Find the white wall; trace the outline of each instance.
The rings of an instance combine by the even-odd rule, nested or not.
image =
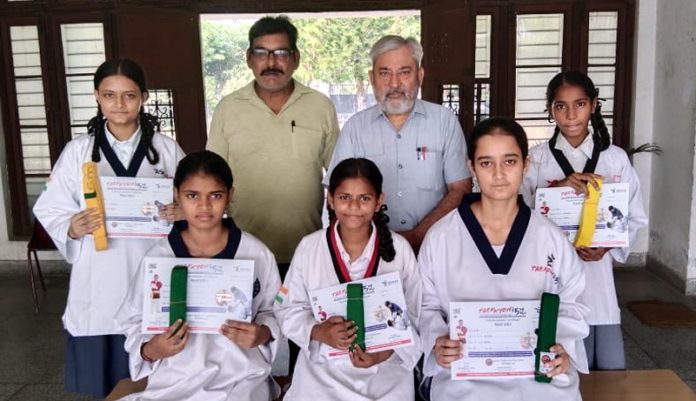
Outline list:
[[[655,76],[655,60],[656,12],[658,0],[640,0],[636,10],[636,15],[633,74],[634,80],[633,95],[635,100],[632,108],[631,147],[653,141],[654,98]],[[633,164],[640,179],[644,205],[646,211],[650,210],[651,179],[652,154],[638,154],[633,156]],[[633,262],[637,264],[645,264],[645,256],[648,252],[649,240],[649,229],[642,229],[632,250],[638,257]]]
[[[641,0],[639,4],[640,11],[639,23],[646,13],[656,13],[654,95],[653,138],[664,150],[663,157],[652,157],[650,217],[650,236],[649,259],[679,278],[689,294],[696,292],[696,223],[696,188],[694,184],[694,155],[696,116],[696,31],[693,24],[696,19],[696,3],[692,0],[657,0],[655,10],[655,0]]]

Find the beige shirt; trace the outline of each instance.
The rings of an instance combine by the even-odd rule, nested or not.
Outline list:
[[[323,171],[329,164],[339,130],[335,108],[330,99],[318,92],[294,81],[295,90],[279,113],[275,114],[256,94],[253,82],[222,99],[216,108],[211,125],[207,148],[219,154],[228,161],[233,173],[235,191],[230,209],[231,216],[240,228],[258,237],[274,252],[278,263],[289,263],[296,247],[302,237],[321,228],[321,216],[324,194],[321,182]]]

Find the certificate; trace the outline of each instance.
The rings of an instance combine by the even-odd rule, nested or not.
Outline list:
[[[172,179],[159,178],[108,177],[101,176],[100,181],[104,199],[107,235],[111,238],[157,238],[166,237],[171,229],[171,224],[168,220],[159,218],[159,210],[165,205],[172,203],[173,193]]]
[[[628,221],[629,183],[603,183],[599,201],[595,230],[590,247],[629,247]],[[570,241],[574,242],[579,226],[583,204],[585,198],[584,194],[577,195],[571,187],[538,188],[535,197],[536,211],[552,220],[555,224],[561,228]]]
[[[451,363],[451,380],[507,379],[534,376],[536,337],[535,331],[538,327],[540,300],[528,301],[461,302],[451,302],[449,314],[450,339],[463,341],[462,358]]]
[[[411,322],[408,315],[401,280],[398,272],[390,273],[352,282],[363,284],[363,299],[365,318],[365,344],[367,352],[383,351],[412,345],[414,341]],[[320,322],[337,315],[345,318],[347,310],[346,283],[318,290],[309,291],[314,318]],[[325,346],[323,354],[330,358],[335,358],[348,355],[348,352]]]
[[[188,266],[187,295],[187,311],[186,318],[192,332],[197,333],[217,334],[222,324],[228,319],[248,322],[252,321],[252,309],[254,278],[254,260],[179,258],[167,258],[145,257],[143,262],[146,266],[142,280],[144,281],[142,333],[160,333],[166,331],[169,326],[170,278],[173,267],[177,265]]]

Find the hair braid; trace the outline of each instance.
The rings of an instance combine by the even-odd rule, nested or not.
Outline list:
[[[601,113],[601,103],[597,97],[597,105],[594,113],[592,114],[590,119],[593,130],[593,140],[599,144],[601,151],[605,150],[611,145],[611,140],[608,129],[604,120]]]
[[[103,114],[99,105],[98,106],[97,115],[88,121],[87,126],[88,134],[94,136],[94,142],[92,150],[92,156],[91,158],[93,162],[97,163],[101,160],[100,153],[100,141],[103,136],[104,132],[104,118]]]
[[[388,216],[385,212],[387,209],[387,205],[382,205],[379,211],[374,215],[373,220],[377,228],[377,234],[379,237],[379,252],[380,256],[384,261],[389,262],[394,260],[396,252],[394,248],[392,236],[388,226],[390,220]]]
[[[140,125],[142,133],[142,137],[141,139],[145,144],[148,151],[146,154],[147,159],[152,166],[159,162],[159,155],[152,142],[156,130],[159,130],[159,121],[157,117],[151,114],[146,112],[141,107],[140,114]]]

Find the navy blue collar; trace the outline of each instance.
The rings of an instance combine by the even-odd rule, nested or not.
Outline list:
[[[140,140],[127,169],[123,165],[113,150],[109,143],[105,133],[102,129],[97,131],[96,135],[99,135],[99,141],[100,149],[116,175],[120,177],[136,177],[142,163],[146,156],[147,150],[145,143],[142,139],[144,134],[142,134]]]
[[[211,258],[215,259],[234,259],[240,243],[241,237],[241,230],[237,227],[232,218],[226,218],[222,220],[223,224],[228,230],[229,234],[227,243],[224,249],[219,253]],[[183,220],[174,223],[173,227],[168,236],[168,241],[176,257],[181,258],[191,258],[188,248],[186,246],[181,234],[188,226],[187,221]]]
[[[481,200],[481,193],[473,193],[465,195],[458,209],[461,218],[468,230],[484,260],[493,274],[508,274],[520,247],[530,220],[531,214],[530,208],[525,204],[521,195],[518,196],[518,202],[519,210],[511,229],[500,257],[497,256],[482,227],[471,209],[471,204]]]
[[[553,156],[556,161],[564,173],[567,178],[575,172],[573,168],[561,150],[556,148],[556,141],[559,134],[555,134],[548,142],[548,145]],[[600,152],[599,140],[594,140],[592,155],[587,161],[583,169],[583,173],[594,173],[597,165]]]

